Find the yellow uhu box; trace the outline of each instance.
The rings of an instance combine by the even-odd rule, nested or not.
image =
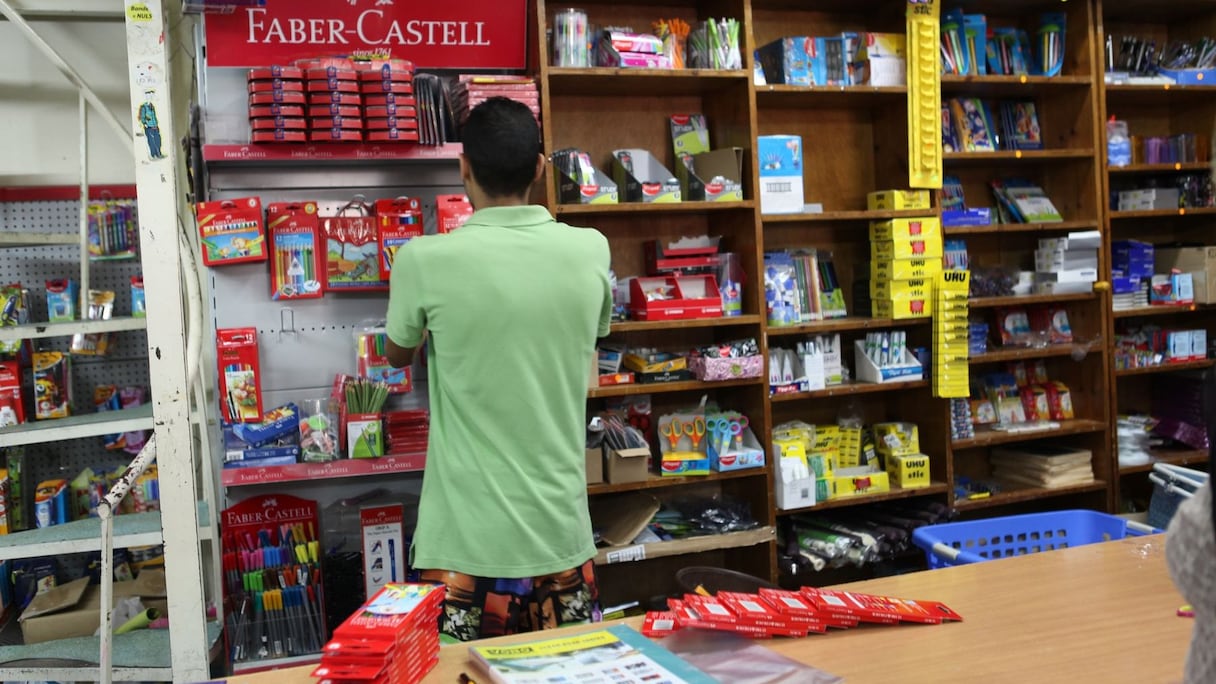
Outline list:
[[[928,279],[935,276],[942,271],[941,258],[916,257],[908,259],[893,259],[871,262],[871,275],[873,281],[892,280]]]
[[[887,456],[887,471],[891,483],[898,487],[906,489],[922,488],[930,486],[929,469],[929,456],[922,454],[904,454]]]
[[[840,432],[840,445],[838,453],[838,467],[843,468],[855,467],[861,465],[861,458],[862,432],[860,428],[850,427],[841,427]]]
[[[832,478],[833,498],[880,493],[890,491],[889,473],[880,471],[876,472],[864,467],[837,470]]]
[[[871,252],[872,260],[911,259],[917,258],[932,259],[938,259],[942,257],[943,248],[940,236],[936,237],[889,240],[871,240]]]
[[[926,190],[883,190],[867,193],[867,206],[869,210],[895,210],[930,209],[930,193]]]
[[[933,291],[932,281],[928,279],[912,279],[908,280],[870,280],[870,294],[872,299],[928,299],[932,297]]]
[[[875,318],[905,319],[928,318],[932,316],[933,310],[932,301],[929,297],[924,299],[872,299],[872,313]]]
[[[871,222],[869,231],[872,240],[930,239],[941,239],[941,230],[940,219],[935,217],[901,218]]]

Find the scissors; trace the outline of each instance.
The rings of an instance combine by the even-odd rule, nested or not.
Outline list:
[[[689,421],[674,417],[667,423],[663,424],[660,431],[662,435],[668,439],[671,446],[671,451],[676,451],[681,440],[685,435],[689,436],[693,450],[697,450],[701,441],[707,431],[706,421],[700,415]]]
[[[742,432],[749,425],[748,417],[740,415],[728,416],[723,415],[713,418],[708,421],[710,429],[713,434],[718,453],[722,454],[728,449],[730,438],[734,436],[737,447],[742,447]]]

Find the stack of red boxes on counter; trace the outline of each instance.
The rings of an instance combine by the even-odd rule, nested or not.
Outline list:
[[[360,61],[343,58],[320,58],[300,61],[295,66],[277,66],[251,69],[248,74],[249,112],[252,142],[419,142],[418,126],[413,88],[414,65],[409,60],[391,59]]]
[[[440,645],[438,627],[441,608],[445,591],[443,585],[409,584],[388,584],[334,631],[333,638],[324,648],[320,666],[311,675],[325,681],[393,682],[399,684],[412,684],[419,681],[437,665]]]

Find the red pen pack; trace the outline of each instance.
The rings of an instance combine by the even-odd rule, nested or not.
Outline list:
[[[881,624],[896,624],[900,621],[899,616],[884,604],[864,598],[860,595],[842,591],[804,587],[800,590],[820,609],[833,614],[848,616],[863,622]]]
[[[268,231],[270,239],[271,295],[274,300],[308,299],[323,297],[323,289],[321,275],[325,265],[319,220],[316,204],[312,202],[298,203],[279,203],[270,206],[276,211],[268,211]]]
[[[26,416],[21,383],[22,375],[20,367],[17,361],[0,361],[0,428],[26,423]]]
[[[383,280],[388,281],[397,250],[411,240],[424,235],[424,227],[421,203],[417,198],[399,197],[395,199],[380,199],[375,204],[375,211],[378,222],[380,270]]]
[[[660,638],[672,634],[680,628],[678,614],[673,611],[647,611],[641,630],[642,635],[653,638]]]
[[[260,370],[256,327],[244,328],[222,329],[216,330],[217,350],[217,364],[220,370],[221,408],[225,421],[231,423],[254,423],[263,421],[263,408],[260,381]]]
[[[327,241],[326,253],[325,282],[325,291],[382,291],[387,289],[387,284],[380,274],[379,238],[376,218],[371,215],[372,209],[360,196],[343,206],[335,216],[322,217],[322,232]]]
[[[805,637],[809,630],[807,624],[792,620],[758,595],[735,592],[719,592],[715,597],[738,616],[741,622],[764,628],[777,635]]]
[[[196,215],[199,228],[203,260],[208,267],[248,262],[266,261],[266,256],[262,207],[259,197],[248,197],[238,199],[201,202],[196,205]]]
[[[436,195],[437,233],[442,234],[450,233],[464,224],[474,214],[474,209],[466,195],[460,194]]]

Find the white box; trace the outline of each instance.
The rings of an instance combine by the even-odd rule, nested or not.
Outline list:
[[[878,57],[872,56],[867,61],[869,75],[868,86],[902,86],[907,84],[907,65],[905,59],[901,57]]]
[[[1100,231],[1093,230],[1089,231],[1072,231],[1066,237],[1056,238],[1043,238],[1039,240],[1039,249],[1046,250],[1059,250],[1100,249],[1102,240]]]
[[[757,143],[760,166],[759,178],[760,184],[760,196],[762,213],[768,214],[781,213],[800,213],[804,211],[804,197],[803,174],[804,165],[802,141],[800,136],[792,135],[758,136]]]
[[[1035,283],[1034,294],[1055,295],[1065,295],[1088,294],[1093,293],[1093,282],[1061,282],[1039,281]]]
[[[1037,272],[1035,277],[1037,283],[1094,283],[1097,279],[1097,268],[1083,268],[1081,269],[1061,269],[1048,272]]]
[[[1096,271],[1098,267],[1098,250],[1082,249],[1070,249],[1064,250],[1052,249],[1046,250],[1040,249],[1035,252],[1036,271],[1043,272],[1051,272],[1061,270],[1068,270],[1091,269]]]
[[[1195,360],[1203,360],[1207,358],[1207,335],[1206,330],[1200,329],[1191,331],[1191,358]]]

